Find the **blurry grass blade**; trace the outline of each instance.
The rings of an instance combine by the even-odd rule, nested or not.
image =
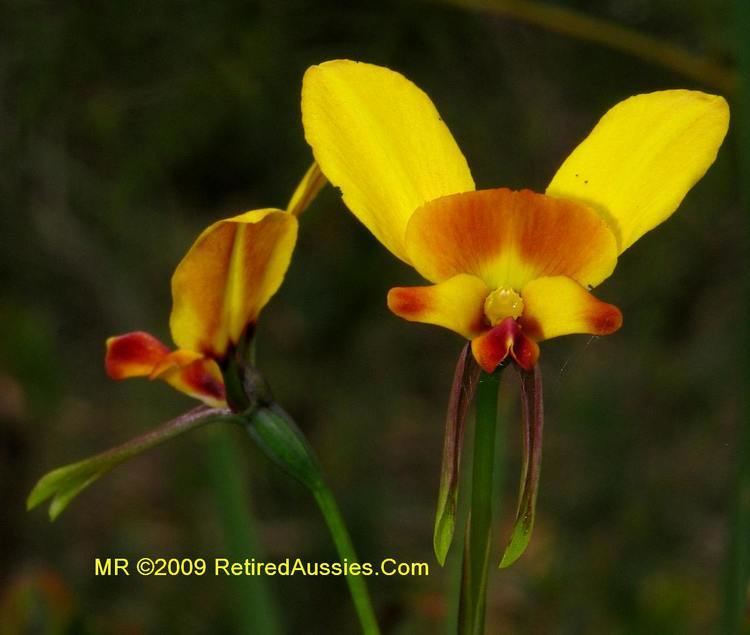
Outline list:
[[[470,344],[466,344],[459,356],[454,375],[446,420],[440,486],[433,538],[435,554],[440,564],[444,564],[454,536],[455,522],[460,474],[460,464],[466,416],[475,394],[480,371],[470,350]]]
[[[27,502],[27,510],[31,510],[46,500],[52,498],[49,510],[50,519],[54,520],[80,492],[121,463],[188,431],[209,422],[228,418],[232,414],[227,410],[200,406],[170,421],[143,435],[102,453],[75,463],[52,470],[39,480],[29,495]]]
[[[543,400],[541,371],[538,364],[529,371],[519,370],[522,390],[523,442],[523,455],[518,506],[515,520],[510,540],[500,561],[500,568],[509,567],[523,554],[530,540],[534,524],[536,503],[541,467],[543,423]]]
[[[317,163],[313,162],[296,188],[287,206],[287,211],[294,216],[298,216],[305,211],[328,181],[320,169]]]
[[[236,431],[227,427],[215,427],[207,437],[207,460],[206,467],[214,487],[216,509],[223,529],[225,546],[228,556],[234,561],[241,561],[251,556],[260,560],[264,559],[260,537],[261,525],[252,513],[252,502],[247,484],[247,472],[241,449],[234,435]],[[235,621],[233,633],[261,633],[265,635],[280,635],[282,629],[278,603],[272,593],[269,580],[263,576],[230,576],[226,583],[233,600],[226,604]]]
[[[529,0],[440,0],[444,3],[467,9],[490,12],[586,42],[590,42],[619,51],[685,76],[727,93],[733,92],[738,82],[737,72],[715,60],[695,54],[691,51],[671,42],[586,13],[557,3],[538,2]],[[746,32],[739,31],[744,38]]]

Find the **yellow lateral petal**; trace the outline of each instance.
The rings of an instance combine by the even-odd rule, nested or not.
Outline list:
[[[296,188],[287,206],[287,212],[295,216],[299,216],[303,212],[304,212],[328,181],[322,173],[318,164],[314,161]]]
[[[469,339],[473,338],[487,328],[484,319],[484,302],[490,290],[479,278],[470,275],[462,274],[436,285],[421,287],[403,287],[391,289],[388,295],[388,307],[394,314],[407,320],[445,327]]]
[[[622,314],[616,306],[600,301],[575,281],[564,276],[538,278],[528,283],[523,289],[524,313],[520,320],[524,333],[537,340],[541,340],[575,333],[597,335],[606,335],[619,329],[622,323]]]
[[[728,105],[722,97],[689,90],[669,90],[635,96],[621,102],[606,113],[590,134],[563,163],[547,189],[549,195],[575,199],[592,205],[612,226],[617,237],[620,254],[648,231],[665,220],[673,213],[692,186],[702,177],[714,160],[728,127],[729,117]]]
[[[297,219],[292,215],[275,208],[251,211],[213,224],[201,234],[176,269],[172,279],[173,310],[169,321],[174,341],[181,348],[197,351],[208,357],[221,358],[230,344],[236,344],[246,328],[256,320],[261,310],[279,288],[289,265],[297,236]]]
[[[520,291],[529,280],[540,276],[567,275],[586,285],[595,285],[610,275],[617,261],[616,242],[606,223],[591,209],[573,201],[549,197],[526,190],[517,191],[500,188],[453,195],[431,201],[415,212],[407,228],[406,245],[413,265],[426,279],[437,282],[463,272],[479,276],[491,289],[508,288]]]
[[[400,259],[409,262],[403,243],[406,224],[414,210],[427,201],[452,193],[474,190],[474,183],[466,161],[447,127],[427,95],[402,75],[383,67],[346,60],[334,60],[308,69],[304,77],[302,93],[302,113],[306,139],[311,146],[316,160],[331,183],[340,188],[346,205],[384,246]]]

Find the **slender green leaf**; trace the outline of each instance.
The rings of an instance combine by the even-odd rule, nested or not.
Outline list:
[[[27,510],[31,510],[50,498],[49,518],[54,521],[75,497],[94,482],[120,464],[138,455],[171,439],[212,421],[232,419],[231,411],[201,406],[165,423],[153,430],[121,445],[84,460],[52,470],[40,479],[30,493],[27,500]]]

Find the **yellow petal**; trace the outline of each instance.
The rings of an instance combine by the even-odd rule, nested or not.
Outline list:
[[[322,173],[317,163],[313,162],[312,166],[309,168],[296,188],[287,206],[287,212],[297,217],[304,212],[328,181]]]
[[[539,278],[528,283],[523,289],[524,313],[520,321],[525,334],[537,340],[541,340],[575,333],[597,335],[606,335],[619,329],[622,323],[622,314],[616,306],[600,301],[575,281],[563,276]]]
[[[547,189],[548,194],[582,201],[591,205],[610,223],[617,237],[620,254],[648,231],[665,220],[673,213],[692,186],[702,177],[714,160],[728,127],[729,117],[728,105],[722,97],[686,90],[670,90],[630,97],[607,112],[590,134],[564,162]]]
[[[526,190],[516,191],[500,188],[453,195],[429,202],[415,212],[408,226],[406,244],[412,263],[419,273],[429,280],[437,282],[461,273],[468,273],[480,277],[491,289],[508,288],[520,291],[528,281],[539,276],[566,275],[586,285],[595,285],[611,274],[617,261],[616,242],[606,223],[591,209],[573,201],[549,197]]]
[[[306,139],[311,146],[316,160],[331,183],[340,188],[347,206],[384,246],[400,259],[409,262],[403,243],[406,224],[415,209],[427,201],[452,193],[474,190],[474,183],[466,161],[447,127],[427,95],[402,75],[383,67],[345,60],[334,60],[308,69],[304,77],[302,93],[302,113]]]
[[[404,287],[391,289],[388,295],[388,306],[393,313],[407,320],[445,327],[469,339],[474,337],[487,327],[484,318],[484,302],[490,290],[479,278],[469,275],[461,274],[439,284],[425,287]]]
[[[255,322],[261,310],[279,288],[289,265],[297,234],[297,219],[292,215],[275,208],[251,211],[213,224],[201,234],[178,266],[172,278],[173,307],[170,322],[173,339],[178,346],[217,359],[222,357],[230,344],[236,344],[247,328]]]

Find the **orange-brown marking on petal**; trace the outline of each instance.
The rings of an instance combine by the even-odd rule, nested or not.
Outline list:
[[[426,294],[418,287],[397,287],[389,290],[387,298],[387,303],[390,310],[397,315],[406,319],[410,316],[418,316],[422,314],[427,306],[426,299]]]
[[[616,239],[603,219],[591,209],[580,203],[551,197],[525,190],[519,191],[499,188],[450,195],[429,202],[414,212],[407,228],[406,245],[410,259],[418,271],[428,280],[440,281],[460,273],[469,273],[482,278],[490,288],[505,287],[518,290],[535,277],[565,275],[585,286],[597,284],[610,275],[617,261]]]
[[[611,304],[601,303],[590,316],[592,333],[600,335],[605,335],[610,334],[616,331],[622,326],[623,320],[623,315],[619,308]]]
[[[118,336],[107,338],[106,345],[105,368],[107,373],[112,379],[119,380],[134,377],[150,375],[156,365],[169,354],[169,349],[157,339],[149,334],[141,331],[137,331]]]
[[[225,399],[225,390],[223,382],[218,379],[211,371],[207,365],[211,360],[200,359],[181,369],[180,373],[182,382],[193,390],[196,395],[200,395],[222,401]]]

